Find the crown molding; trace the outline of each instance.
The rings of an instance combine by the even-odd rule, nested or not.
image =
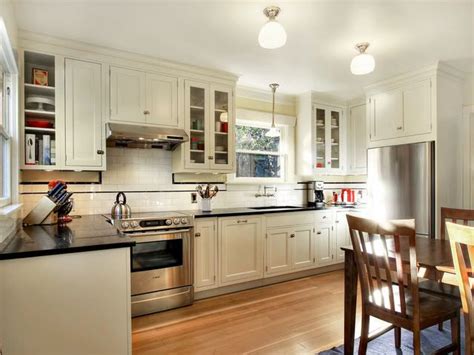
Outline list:
[[[237,85],[236,92],[237,97],[243,98],[272,103],[272,93],[270,89],[266,90],[239,85]],[[296,96],[286,94],[278,93],[278,90],[275,95],[275,101],[277,104],[294,106],[296,102]]]
[[[57,52],[64,52],[64,49],[68,49],[87,53],[96,56],[105,61],[108,59],[120,59],[157,66],[176,71],[182,71],[200,75],[214,77],[225,80],[230,80],[235,82],[239,76],[235,74],[219,70],[211,69],[163,59],[147,55],[139,54],[112,48],[61,38],[41,34],[23,30],[18,31],[18,42],[20,47],[27,48],[42,48],[46,50],[51,50]]]

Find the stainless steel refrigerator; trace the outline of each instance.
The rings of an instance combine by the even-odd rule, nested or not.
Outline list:
[[[434,178],[434,142],[419,143],[368,149],[368,194],[369,210],[373,218],[384,219],[415,219],[417,235],[434,236],[435,217]]]

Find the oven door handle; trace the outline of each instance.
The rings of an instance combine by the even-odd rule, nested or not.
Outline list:
[[[127,234],[127,236],[131,237],[137,244],[141,243],[158,241],[171,240],[178,240],[183,238],[182,234],[189,233],[191,229],[187,228],[188,229],[183,229],[171,231],[161,231],[138,233],[134,235]]]

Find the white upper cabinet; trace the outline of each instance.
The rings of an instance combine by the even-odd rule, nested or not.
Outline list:
[[[348,146],[349,174],[367,174],[367,150],[366,107],[365,103],[357,106],[352,106],[349,111],[348,134]]]
[[[179,123],[178,116],[178,78],[169,76],[116,67],[110,67],[110,120],[132,123],[140,123],[154,125],[174,127],[178,127]]]
[[[65,145],[66,166],[87,168],[90,170],[96,170],[105,167],[105,158],[104,154],[105,144],[103,120],[103,109],[102,78],[102,66],[101,64],[66,58],[65,63]]]
[[[406,144],[427,141],[436,140],[436,127],[437,104],[449,100],[441,100],[437,103],[433,82],[437,80],[434,70],[426,70],[416,74],[403,76],[399,79],[395,78],[369,87],[367,91],[367,105],[368,142],[369,148],[397,144]]]
[[[171,77],[163,75],[153,74],[146,73],[146,123],[163,126],[176,127],[178,126],[178,79],[175,77]]]
[[[296,148],[296,174],[305,178],[309,178],[319,174],[343,174],[347,171],[346,162],[346,121],[344,113],[345,104],[337,105],[326,105],[315,103],[317,99],[312,93],[307,93],[299,96],[297,102]]]
[[[141,123],[145,122],[146,101],[145,91],[146,93],[146,78],[145,73],[140,71],[116,67],[110,67],[110,121],[120,121],[132,123]]]
[[[369,100],[371,119],[371,140],[382,140],[399,137],[403,134],[403,92],[399,89],[395,89],[389,91],[380,93],[372,96]]]
[[[432,128],[431,97],[431,80],[427,79],[407,86],[403,90],[403,110],[404,132],[405,135],[416,135],[430,133]]]
[[[185,80],[184,87],[184,127],[189,136],[189,141],[179,146],[173,156],[173,172],[193,172],[232,173],[235,167],[234,130],[235,123],[234,112],[233,87],[231,86],[197,81]]]

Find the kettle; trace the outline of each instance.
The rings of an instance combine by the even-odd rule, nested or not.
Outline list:
[[[120,192],[116,195],[116,199],[113,206],[111,211],[111,215],[112,219],[116,219],[129,218],[131,217],[131,209],[126,203],[126,197],[124,193]]]

